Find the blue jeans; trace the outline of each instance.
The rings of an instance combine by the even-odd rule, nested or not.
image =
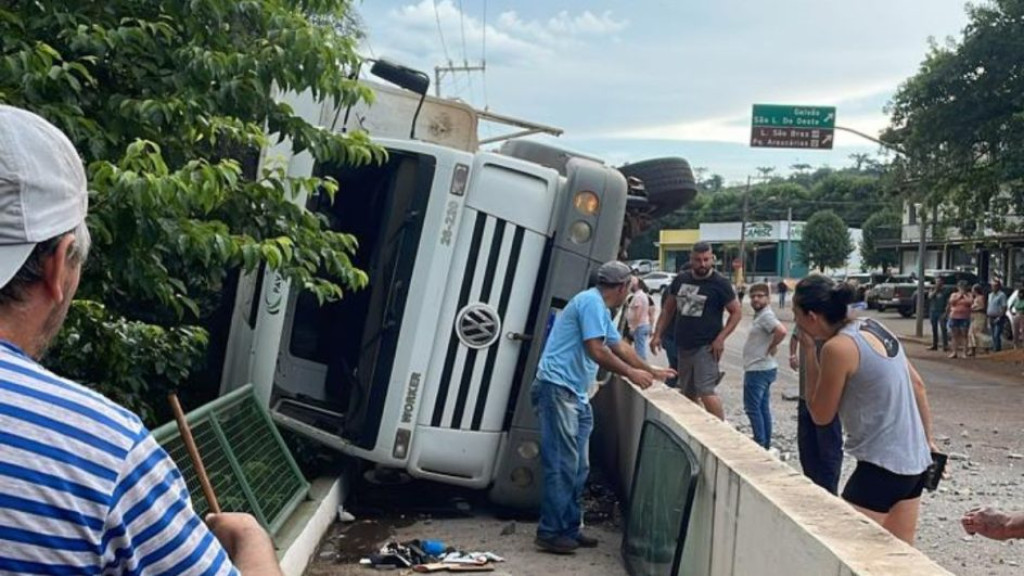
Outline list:
[[[948,337],[947,322],[945,318],[945,314],[930,314],[929,319],[930,319],[932,334],[932,347],[937,349],[939,344],[939,335],[941,331],[942,350],[947,350],[949,341]]]
[[[779,305],[780,309],[785,307],[786,297],[787,292],[781,292],[780,290],[779,295]]]
[[[757,371],[748,371],[744,373],[744,409],[751,423],[755,442],[766,449],[770,447],[772,428],[772,418],[770,408],[770,387],[777,377],[777,369]]]
[[[1003,326],[1006,319],[1005,315],[1001,315],[997,317],[990,317],[989,322],[992,341],[992,351],[997,352],[1001,351],[1002,345],[1002,338]]]
[[[819,426],[814,423],[804,400],[800,400],[798,406],[798,447],[800,463],[804,474],[815,483],[833,494],[837,494],[843,458],[843,441],[842,426],[837,415],[829,425]]]
[[[634,343],[634,348],[637,354],[640,358],[645,360],[647,359],[648,343],[651,332],[651,326],[648,324],[644,324],[631,333],[632,335]]]
[[[531,388],[531,399],[540,423],[541,444],[540,451],[543,479],[543,490],[537,536],[546,540],[564,536],[575,539],[578,535],[582,519],[581,499],[589,471],[589,440],[593,427],[593,416],[590,404],[565,387],[536,379]]]

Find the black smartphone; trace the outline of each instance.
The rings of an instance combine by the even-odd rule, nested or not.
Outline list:
[[[932,463],[925,472],[926,475],[925,488],[930,491],[935,491],[941,479],[948,459],[947,455],[942,453],[931,451]]]

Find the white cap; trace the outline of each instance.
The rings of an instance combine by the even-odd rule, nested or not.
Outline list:
[[[82,162],[71,142],[60,130],[39,116],[21,109],[0,104],[0,287],[5,286],[21,268],[31,253],[35,245],[75,229],[85,219],[88,206],[87,182]]]

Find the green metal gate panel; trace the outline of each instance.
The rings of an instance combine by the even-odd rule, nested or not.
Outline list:
[[[188,413],[186,417],[222,511],[245,512],[253,515],[274,536],[290,514],[306,496],[309,487],[266,410],[259,405],[250,384]],[[209,506],[178,430],[176,423],[172,421],[152,432],[181,470],[190,491],[194,509],[201,517],[209,512]]]

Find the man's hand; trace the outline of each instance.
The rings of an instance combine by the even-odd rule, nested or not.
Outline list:
[[[1005,540],[1013,537],[1011,526],[1013,517],[998,510],[986,507],[987,508],[978,508],[968,511],[961,519],[962,526],[967,533],[972,535],[977,534],[996,540]]]
[[[649,343],[649,347],[652,353],[656,355],[660,352],[661,344],[661,338],[660,334],[654,334],[650,342]]]
[[[714,358],[716,362],[720,361],[725,347],[725,343],[722,338],[718,337],[711,344],[711,351]]]
[[[633,368],[631,368],[628,374],[629,380],[635,385],[641,389],[646,389],[650,387],[654,380],[654,376],[650,373],[644,370]]]
[[[226,512],[228,513],[210,514],[206,516],[206,524],[225,550],[232,561],[242,574],[274,576],[281,574],[273,544],[269,536],[256,519],[251,514]]]
[[[777,345],[773,345],[771,346],[770,346],[767,352],[769,356],[775,356],[777,353]]]
[[[654,378],[658,380],[663,382],[667,380],[677,376],[676,370],[669,368],[655,368],[653,372],[654,372]]]
[[[789,365],[792,370],[799,370],[799,354],[791,354],[789,358]]]

